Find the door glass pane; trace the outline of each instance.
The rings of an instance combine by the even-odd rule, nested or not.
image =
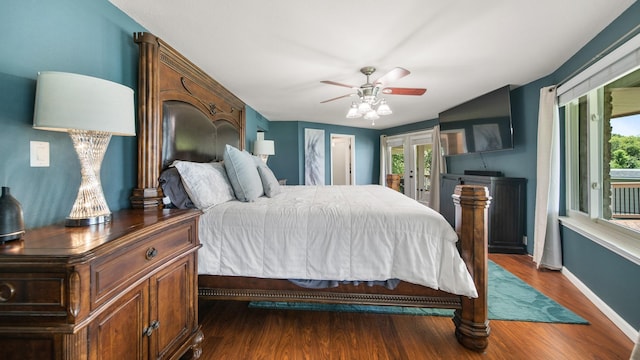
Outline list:
[[[394,146],[390,148],[391,160],[391,173],[393,181],[394,186],[390,186],[394,189],[404,193],[404,175],[405,169],[404,148],[401,144],[400,146]]]
[[[578,149],[579,153],[578,160],[578,177],[579,181],[578,204],[578,210],[585,213],[588,213],[589,180],[589,166],[588,168],[589,161],[588,152],[589,148],[588,133],[588,117],[587,96],[584,96],[579,99],[578,110]]]
[[[428,206],[429,202],[430,177],[431,171],[431,162],[432,148],[431,144],[415,145],[416,174],[417,174],[416,181],[416,200]]]

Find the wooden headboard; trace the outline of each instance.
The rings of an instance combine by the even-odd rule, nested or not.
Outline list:
[[[195,161],[208,161],[221,159],[224,144],[231,144],[242,149],[245,141],[245,105],[242,101],[175,50],[156,36],[145,32],[134,34],[134,40],[139,46],[138,111],[139,128],[138,133],[138,168],[137,187],[133,189],[131,201],[133,208],[155,208],[162,207],[162,192],[158,180],[161,171],[175,159]]]

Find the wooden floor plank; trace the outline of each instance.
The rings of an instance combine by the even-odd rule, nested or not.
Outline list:
[[[619,359],[628,360],[634,344],[559,272],[536,270],[529,256],[490,254],[492,260],[540,291],[589,321],[590,325],[534,323],[510,321],[490,321],[491,331],[487,352],[480,354],[466,349],[457,343],[454,334],[454,325],[450,318],[442,317],[346,313],[282,310],[249,309],[246,302],[214,301],[201,301],[199,312],[205,338],[202,359],[399,359]]]

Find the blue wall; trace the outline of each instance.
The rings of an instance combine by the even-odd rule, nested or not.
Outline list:
[[[270,123],[267,119],[257,112],[252,108],[246,104],[245,109],[245,117],[246,121],[245,128],[245,149],[250,152],[254,151],[253,150],[253,144],[257,137],[257,132],[260,131],[268,132],[270,128]],[[264,139],[270,139],[267,135]]]
[[[138,50],[132,39],[133,32],[144,31],[142,27],[105,0],[66,0],[48,1],[24,0],[5,5],[0,13],[0,42],[3,54],[0,58],[0,144],[0,185],[10,187],[12,194],[23,206],[26,227],[31,228],[61,221],[69,214],[80,182],[80,166],[68,134],[31,129],[37,72],[47,70],[77,73],[110,80],[137,89],[137,66]],[[113,210],[128,207],[131,191],[136,182],[136,161],[137,145],[135,137],[113,137],[102,164],[102,183],[108,205]],[[29,160],[30,141],[45,141],[50,143],[50,168],[31,168]]]
[[[577,277],[593,292],[610,307],[616,311],[628,323],[636,329],[640,329],[640,312],[638,308],[640,301],[640,286],[637,285],[640,278],[640,266],[625,259],[590,240],[567,228],[563,227],[561,233],[564,255],[563,261],[566,268]]]
[[[271,121],[268,130],[265,134],[265,138],[274,140],[276,149],[275,155],[269,157],[268,164],[278,178],[287,179],[287,184],[292,185],[304,184],[304,134],[306,128],[324,130],[325,134],[325,184],[331,184],[330,153],[331,146],[330,141],[331,134],[351,135],[355,137],[355,167],[356,184],[360,185],[367,184],[378,184],[380,171],[379,140],[380,134],[379,130],[341,126],[298,121]]]

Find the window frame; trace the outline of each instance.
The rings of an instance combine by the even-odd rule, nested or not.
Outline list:
[[[604,174],[604,148],[603,144],[604,134],[604,87],[622,76],[609,80],[605,84],[565,104],[565,180],[566,216],[560,218],[561,224],[635,263],[640,265],[640,232],[632,230],[603,218]],[[580,142],[579,125],[580,99],[586,97],[587,120],[588,124],[586,141],[588,185],[588,203],[586,212],[580,209]]]
[[[559,218],[562,225],[635,263],[640,265],[640,233],[603,219],[603,164],[604,158],[602,141],[604,112],[603,106],[604,86],[640,68],[640,34],[629,33],[626,41],[614,49],[608,48],[593,58],[599,60],[587,64],[574,76],[566,80],[557,88],[558,105],[565,108],[565,201],[566,215]],[[597,104],[587,104],[587,110],[591,106],[590,112],[596,115],[596,121],[589,121],[589,132],[598,131],[599,135],[594,144],[591,134],[586,135],[590,142],[587,149],[591,155],[595,150],[599,155],[596,157],[590,156],[587,163],[589,178],[588,213],[575,210],[579,208],[579,139],[577,135],[578,122],[571,122],[571,116],[580,109],[578,104],[572,101],[599,89]]]

